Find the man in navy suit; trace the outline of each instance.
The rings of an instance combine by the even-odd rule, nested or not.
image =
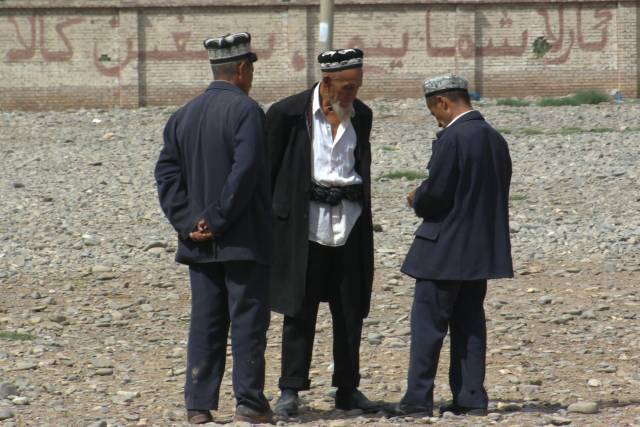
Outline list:
[[[428,109],[442,128],[432,146],[432,156],[428,166],[429,176],[417,189],[408,195],[409,204],[423,221],[415,233],[415,239],[402,267],[404,273],[417,279],[411,317],[411,348],[407,390],[400,403],[386,408],[389,413],[397,416],[420,413],[432,414],[434,382],[442,343],[449,328],[451,344],[449,380],[453,398],[453,403],[440,408],[440,414],[448,411],[458,414],[483,415],[487,413],[488,397],[484,387],[486,350],[486,325],[483,304],[487,289],[487,279],[513,277],[508,218],[509,189],[512,169],[507,143],[500,134],[487,123],[479,112],[472,109],[469,97],[467,81],[457,76],[447,75],[424,81],[424,90]]]
[[[233,387],[237,403],[235,420],[256,423],[272,421],[271,412],[264,393],[266,334],[270,318],[270,308],[268,303],[269,247],[271,240],[271,204],[270,181],[266,144],[265,116],[260,106],[248,96],[253,78],[253,64],[257,59],[250,46],[251,37],[247,32],[204,40],[215,79],[204,93],[196,97],[172,115],[164,129],[164,144],[155,171],[161,208],[178,234],[177,262],[189,265],[192,299],[191,320],[188,344],[185,396],[188,422],[201,425],[213,420],[210,410],[217,409],[221,382],[225,367],[227,340],[230,323],[233,361]]]

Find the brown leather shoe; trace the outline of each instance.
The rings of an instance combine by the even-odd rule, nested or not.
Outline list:
[[[247,422],[251,424],[273,424],[273,414],[271,410],[260,412],[241,404],[236,407],[236,411],[234,417],[234,422]]]
[[[191,424],[205,424],[213,421],[213,418],[209,410],[187,410],[187,421]]]

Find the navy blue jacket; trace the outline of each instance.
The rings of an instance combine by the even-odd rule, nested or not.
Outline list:
[[[401,270],[414,278],[436,280],[474,280],[513,277],[508,217],[509,190],[512,171],[511,161],[507,144],[503,137],[487,123],[479,112],[471,111],[437,134],[437,139],[433,141],[432,156],[428,166],[430,175],[417,190],[413,205],[415,213],[424,220],[415,233],[415,238]]]
[[[161,207],[170,222],[178,233],[178,246],[176,261],[187,264],[239,260],[253,260],[267,265],[271,234],[271,205],[270,180],[266,142],[265,115],[260,106],[237,87],[225,81],[213,81],[206,91],[182,107],[171,116],[164,130],[164,145],[155,169],[155,175]],[[194,230],[197,222],[202,217],[215,233],[215,241],[199,243],[189,239],[189,233]]]

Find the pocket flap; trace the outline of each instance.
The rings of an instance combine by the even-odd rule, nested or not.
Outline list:
[[[435,223],[433,222],[423,222],[418,228],[415,233],[415,235],[429,240],[437,240],[439,235],[442,223],[440,222]]]

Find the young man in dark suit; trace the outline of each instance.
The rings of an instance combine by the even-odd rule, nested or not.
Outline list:
[[[225,367],[227,340],[230,322],[233,360],[233,386],[237,403],[235,420],[256,423],[272,421],[271,412],[264,393],[266,334],[270,318],[268,299],[269,254],[271,239],[271,204],[264,114],[260,106],[248,96],[253,81],[253,64],[257,59],[250,46],[251,36],[247,33],[237,33],[204,41],[215,79],[205,92],[192,100],[172,115],[164,130],[164,144],[155,171],[161,207],[178,234],[178,248],[176,260],[189,266],[192,296],[191,320],[188,344],[185,396],[188,422],[202,424],[212,421],[210,409],[217,409],[221,382]]]
[[[489,398],[484,387],[486,344],[486,328],[483,304],[487,289],[487,279],[513,277],[508,218],[509,191],[512,169],[508,146],[502,136],[485,121],[482,115],[471,107],[466,80],[457,76],[447,75],[425,81],[424,90],[428,109],[442,128],[432,146],[432,156],[428,166],[429,176],[417,189],[408,195],[409,204],[423,221],[402,267],[403,272],[416,279],[415,295],[411,315],[411,348],[407,390],[400,403],[386,408],[392,415],[399,416],[418,413],[432,413],[434,383],[442,342],[449,328],[451,343],[449,380],[453,398],[453,403],[439,409],[441,414],[447,410],[457,414],[486,415]]]
[[[320,302],[328,302],[332,314],[334,369],[332,385],[337,387],[335,404],[338,409],[360,409],[369,413],[378,408],[359,391],[359,352],[363,320],[368,315],[373,277],[373,232],[371,211],[370,174],[371,152],[369,139],[372,123],[372,111],[356,97],[362,82],[363,53],[358,48],[323,52],[318,58],[323,79],[310,89],[277,102],[267,111],[267,122],[273,196],[274,238],[271,284],[271,308],[284,315],[280,387],[281,395],[274,409],[276,413],[285,416],[297,414],[299,404],[298,392],[310,388],[309,370],[311,362],[318,306]]]

